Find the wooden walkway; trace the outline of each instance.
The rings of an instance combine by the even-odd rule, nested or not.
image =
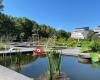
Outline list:
[[[34,79],[27,77],[21,74],[9,69],[5,67],[0,65],[0,80],[34,80]]]
[[[18,47],[14,47],[8,50],[2,51],[0,51],[0,54],[7,54],[19,52],[23,53],[24,52],[32,52],[37,48],[30,48]]]
[[[28,47],[14,47],[14,46],[8,50],[3,51],[5,50],[1,51],[0,50],[0,54],[7,54],[11,53],[22,52],[22,53],[25,52],[33,52],[36,48],[37,47],[42,47],[40,46],[44,47],[46,46],[40,45],[36,45],[38,46]],[[59,46],[61,47],[57,46],[55,47],[58,48],[64,48],[64,46]],[[46,52],[50,50],[45,50]],[[50,45],[49,48],[51,48]]]
[[[76,48],[78,47],[74,48],[70,48],[62,49],[58,49],[57,52],[58,52],[65,55],[70,56],[81,56],[90,58],[90,53],[82,53],[80,52],[80,48]],[[0,51],[0,54],[13,54],[17,52],[26,53],[24,52],[28,53],[26,52],[32,52],[37,49],[36,48],[36,47],[31,48],[19,47],[13,47],[12,49],[5,51]],[[51,50],[45,50],[45,52],[49,52]],[[16,49],[17,49],[17,50],[16,51]]]

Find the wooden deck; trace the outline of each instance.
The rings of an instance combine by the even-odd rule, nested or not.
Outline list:
[[[9,53],[13,54],[11,53],[22,52],[20,53],[27,52],[32,52],[37,48],[30,48],[18,47],[14,47],[8,50],[2,51],[0,51],[0,54],[11,54]]]
[[[34,80],[34,79],[27,77],[23,75],[12,70],[0,65],[0,80]]]
[[[64,49],[59,49],[56,51],[62,54],[69,56],[82,56],[86,58],[86,57],[90,58],[90,53],[81,53],[79,48],[68,48]],[[32,48],[28,47],[30,48],[20,47],[13,47],[12,49],[5,51],[0,51],[0,54],[13,54],[17,52],[26,53],[24,52],[28,53],[26,52],[32,52],[37,48],[35,47]],[[45,50],[45,52],[49,52],[51,50]],[[16,49],[17,49],[17,50],[16,51]]]

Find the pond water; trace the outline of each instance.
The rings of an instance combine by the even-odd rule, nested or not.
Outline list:
[[[1,55],[0,60],[0,64],[16,71],[27,76],[35,79],[36,80],[37,80],[38,77],[46,73],[47,71],[48,73],[48,61],[47,57],[43,56],[39,57],[38,56],[34,56],[34,57],[30,55],[22,55],[20,59],[16,57],[18,57],[18,55],[14,55],[12,56],[6,56],[6,58],[3,58]],[[70,80],[100,80],[100,68],[99,63],[87,64],[83,64],[78,62],[78,58],[76,57],[74,57],[62,55],[62,58],[61,71],[62,72],[66,73],[70,78]]]

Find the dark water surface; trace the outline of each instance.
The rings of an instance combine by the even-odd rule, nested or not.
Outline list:
[[[44,74],[48,72],[48,61],[47,57],[43,56],[45,57],[40,57],[36,56],[34,57],[30,55],[26,55],[18,56],[20,55],[16,55],[14,56],[6,56],[6,58],[2,58],[2,55],[0,58],[0,64],[16,71],[29,77],[34,78],[35,78],[35,79]],[[89,64],[83,64],[79,63],[77,57],[73,57],[67,56],[62,55],[62,58],[61,71],[62,72],[66,73],[70,78],[70,80],[100,80],[100,67],[99,63]]]

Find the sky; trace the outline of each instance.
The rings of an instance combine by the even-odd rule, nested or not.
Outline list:
[[[95,28],[95,27],[100,25],[100,0],[4,0],[3,4],[4,4],[5,8],[4,6],[4,13],[14,16],[21,17],[26,17],[31,19],[34,20],[40,24],[44,24],[49,25],[59,30],[59,29],[63,29],[67,31],[72,31],[76,28],[83,27],[87,27],[88,25],[91,29]]]

